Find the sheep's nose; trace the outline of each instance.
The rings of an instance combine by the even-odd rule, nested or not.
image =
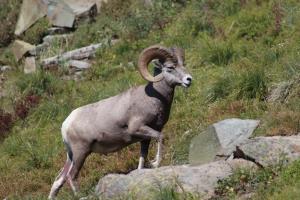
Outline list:
[[[190,75],[186,75],[183,79],[183,84],[185,87],[189,87],[191,85],[192,81],[192,76]]]

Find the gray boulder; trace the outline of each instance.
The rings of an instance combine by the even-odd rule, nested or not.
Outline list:
[[[27,74],[33,73],[36,72],[36,62],[35,57],[26,57],[24,65],[24,73]]]
[[[20,13],[17,24],[16,23],[15,35],[20,35],[25,31],[37,21],[41,18],[45,16],[47,13],[47,2],[44,0],[24,0],[22,3],[22,5]]]
[[[3,66],[0,66],[0,72],[4,72],[12,70],[12,67],[11,67],[7,65]]]
[[[230,162],[222,161],[218,161],[199,166],[189,166],[185,165],[181,166],[168,166],[155,169],[149,169],[135,170],[126,175],[118,174],[111,174],[107,175],[101,179],[96,187],[96,196],[101,197],[101,199],[122,199],[130,196],[140,200],[155,199],[155,194],[157,194],[160,189],[173,187],[179,192],[188,192],[199,195],[202,199],[207,199],[214,195],[214,189],[217,185],[219,180],[227,177],[232,174],[235,169],[240,166],[253,166],[253,164],[246,161],[238,161],[228,161]]]
[[[251,139],[245,141],[237,147],[237,149],[234,154],[235,157],[243,158],[254,161],[261,166],[264,167],[272,166],[280,164],[286,164],[300,158],[300,135],[295,136],[291,136],[287,137],[282,136],[266,137],[259,137]]]
[[[13,44],[12,45],[11,50],[15,57],[18,62],[25,54],[34,49],[35,49],[35,46],[23,41],[19,40],[15,40]]]
[[[232,118],[234,119],[227,119],[214,124],[210,126],[207,130],[196,136],[192,140],[190,145],[189,156],[189,163],[193,165],[197,165],[207,163],[215,160],[217,156],[226,158],[230,156],[238,145],[250,137],[259,124],[259,120],[246,120],[238,119]]]
[[[102,199],[122,199],[131,198],[145,200],[157,198],[157,195],[162,188],[173,188],[178,192],[186,192],[195,194],[202,199],[208,199],[214,196],[214,192],[219,180],[226,178],[234,173],[235,170],[239,168],[255,170],[261,167],[273,166],[279,164],[286,164],[300,158],[300,135],[295,136],[283,137],[280,136],[270,137],[259,137],[251,139],[247,139],[237,146],[233,152],[233,156],[225,161],[221,160],[197,166],[184,165],[180,166],[167,166],[155,169],[149,169],[135,170],[126,175],[120,174],[109,174],[100,179],[96,188],[95,197]]]

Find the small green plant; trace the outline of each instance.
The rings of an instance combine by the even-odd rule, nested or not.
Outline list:
[[[6,48],[7,49],[0,49],[0,65],[7,65],[16,67],[18,64],[16,60],[14,55],[13,54],[10,49]]]
[[[238,33],[238,37],[241,37],[247,39],[254,39],[266,33],[268,29],[271,24],[271,19],[268,14],[269,13],[264,12],[262,13],[258,12],[255,10],[245,10],[240,13],[238,19],[238,26],[239,28]]]
[[[160,200],[180,200],[178,192],[176,192],[175,188],[171,187],[163,187],[165,188],[160,188],[158,193],[157,194],[155,199]]]
[[[206,40],[206,44],[202,50],[201,48],[202,52],[204,61],[217,65],[221,66],[222,65],[227,65],[232,61],[236,54],[236,52],[231,42],[229,41],[219,41],[213,40],[215,41]]]
[[[21,37],[23,40],[31,44],[38,44],[42,42],[42,38],[47,34],[48,29],[50,26],[50,24],[47,18],[41,18],[41,19],[37,21],[34,25],[27,30],[25,32]]]
[[[264,70],[260,69],[253,69],[245,73],[241,74],[240,80],[237,87],[238,92],[237,95],[237,99],[253,99],[255,98],[259,100],[264,100],[267,94],[267,81],[268,83],[267,77]]]
[[[92,43],[99,43],[108,44],[115,36],[115,38],[120,37],[119,33],[120,34],[123,28],[119,21],[114,20],[111,16],[103,14],[102,14],[97,17],[97,18],[96,22],[92,24],[83,24],[79,26],[77,30],[74,34],[74,36],[71,42],[71,49],[79,48],[85,46],[89,45]]]
[[[15,26],[16,25],[21,4],[19,0],[1,0],[0,3],[0,48],[7,47],[14,38],[14,34]]]
[[[209,88],[207,98],[207,102],[213,102],[219,99],[222,99],[226,97],[231,94],[233,87],[232,83],[233,85],[234,80],[232,79],[233,77],[226,76],[218,79],[217,80],[213,85]]]
[[[20,155],[20,154],[23,150],[22,146],[21,145],[23,142],[23,138],[21,136],[17,136],[15,137],[8,137],[2,145],[2,148],[5,153],[9,156],[14,157]]]
[[[30,170],[34,168],[39,169],[41,168],[46,169],[52,166],[51,159],[50,159],[52,155],[52,149],[42,149],[40,144],[34,139],[32,139],[27,141],[23,144],[24,146],[24,150],[25,154],[24,156],[26,161],[26,165],[25,169],[28,170]]]
[[[33,74],[29,74],[23,77],[22,79],[18,80],[16,84],[22,93],[29,94],[29,93],[37,95],[41,95],[44,93],[46,93],[50,95],[54,92],[57,87],[58,81],[58,79],[56,78],[48,72],[42,71],[38,71],[37,73]]]
[[[257,193],[254,195],[253,199],[258,200],[263,196],[267,199],[273,199],[277,200],[284,199],[297,199],[299,196],[299,192],[298,188],[300,184],[299,179],[300,181],[300,164],[299,160],[292,162],[289,166],[281,168],[280,167],[277,171],[277,177],[270,181],[271,180],[265,180],[259,185],[257,189]]]
[[[239,195],[249,192],[261,186],[261,184],[267,183],[269,184],[273,181],[274,177],[273,170],[271,169],[265,168],[267,169],[261,169],[257,171],[246,169],[240,169],[234,172],[234,174],[227,178],[220,181],[219,182],[217,187],[215,191],[216,197],[215,195],[215,199],[221,199],[227,197],[235,198]]]
[[[244,7],[247,1],[243,0],[229,0],[227,1],[216,1],[215,5],[214,6],[217,11],[222,15],[229,16],[236,14],[240,10],[243,5]]]
[[[175,182],[173,186],[172,185],[168,186],[159,186],[159,188],[157,192],[155,194],[154,199],[159,200],[192,200],[201,199],[199,195],[195,193],[194,194],[189,192],[183,191],[183,190],[182,186],[178,182],[178,180],[175,180],[176,184]],[[181,190],[181,192],[177,191],[180,190]]]

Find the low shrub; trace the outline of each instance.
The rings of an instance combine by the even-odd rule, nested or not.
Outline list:
[[[29,113],[30,109],[34,107],[38,104],[40,100],[40,96],[34,95],[33,94],[25,97],[25,98],[18,101],[15,106],[15,115],[21,119],[25,119]]]
[[[4,110],[0,109],[0,139],[6,136],[4,135],[12,128],[13,120],[13,116],[9,113],[5,112]]]

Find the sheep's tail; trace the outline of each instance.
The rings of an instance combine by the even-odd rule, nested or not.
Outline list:
[[[70,161],[73,161],[73,153],[71,147],[68,142],[67,143],[64,139],[63,141],[66,147],[67,152],[67,156]]]

